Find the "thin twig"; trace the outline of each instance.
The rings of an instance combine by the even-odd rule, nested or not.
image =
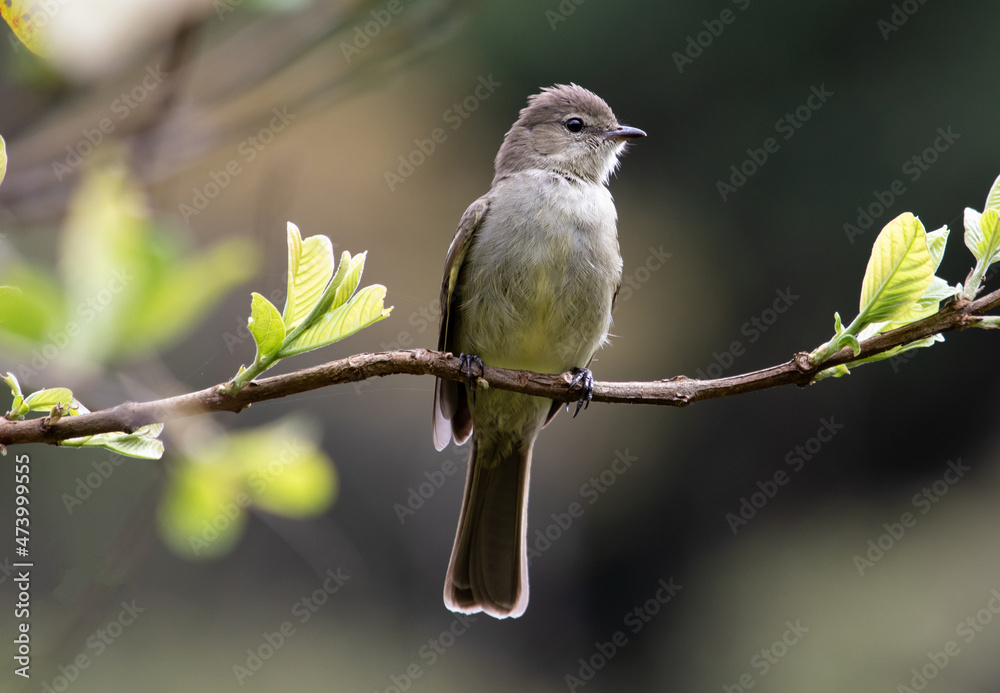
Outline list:
[[[422,349],[359,354],[303,370],[254,381],[234,396],[219,393],[220,384],[197,392],[144,403],[127,402],[112,408],[77,416],[66,416],[53,423],[48,417],[18,421],[0,420],[0,446],[34,443],[53,444],[64,439],[117,431],[133,432],[141,426],[212,412],[238,412],[255,403],[336,385],[396,374],[428,375],[461,382],[466,377],[455,355]],[[1000,289],[973,301],[958,297],[942,306],[939,312],[922,320],[863,341],[858,356],[845,348],[820,365],[810,365],[807,352],[798,352],[786,363],[754,372],[711,380],[697,380],[682,376],[651,382],[594,382],[593,398],[595,402],[682,406],[699,401],[730,396],[787,385],[807,386],[820,371],[864,358],[938,334],[973,326],[979,318],[1000,304]],[[486,365],[483,376],[488,386],[568,402],[578,400],[579,392],[569,387],[572,373],[550,375],[496,368]]]

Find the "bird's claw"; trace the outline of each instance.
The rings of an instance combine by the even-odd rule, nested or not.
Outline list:
[[[593,397],[593,389],[594,381],[592,373],[588,368],[573,368],[574,376],[569,385],[570,389],[580,386],[582,391],[574,412],[574,419],[582,408],[589,408],[589,403]],[[566,404],[566,411],[569,412],[569,401]]]
[[[478,381],[484,374],[484,364],[480,357],[474,354],[461,353],[459,356],[460,362],[460,370],[465,373],[467,384],[472,391],[473,400],[475,397],[475,392]],[[474,375],[473,370],[474,365],[478,370],[478,375]]]

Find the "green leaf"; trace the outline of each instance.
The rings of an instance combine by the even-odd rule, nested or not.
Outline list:
[[[3,379],[11,388],[12,392],[15,397],[22,397],[22,391],[19,382],[14,374],[8,371]]]
[[[934,275],[934,263],[928,248],[926,233],[920,221],[908,211],[889,222],[876,239],[863,281],[860,308],[865,323],[887,322],[904,313],[924,294]]]
[[[337,271],[308,316],[300,324],[301,329],[306,329],[314,325],[321,316],[342,305],[349,299],[356,289],[363,271],[366,252],[352,258],[348,251],[343,251]]]
[[[926,236],[928,251],[932,259],[934,270],[936,272],[943,258],[950,231],[946,225],[932,232],[928,232]]]
[[[24,405],[24,397],[19,383],[15,375],[8,371],[6,375],[3,379],[11,389],[14,399],[10,410],[6,416],[10,419],[20,419],[29,411]]]
[[[961,287],[955,287],[950,285],[943,278],[935,276],[925,293],[917,303],[930,302],[937,303],[953,296],[961,290]],[[931,312],[936,312],[936,308]]]
[[[984,239],[979,224],[981,213],[974,209],[966,207],[964,211],[963,222],[965,231],[964,240],[966,246],[978,261],[982,259],[980,254]]]
[[[186,239],[177,228],[161,228],[151,218],[143,187],[128,174],[124,164],[87,169],[71,202],[61,246],[60,268],[63,278],[66,317],[76,322],[79,334],[73,338],[69,356],[81,361],[105,363],[115,358],[132,356],[162,348],[181,337],[235,285],[246,280],[256,271],[257,251],[248,239],[226,240],[198,253],[186,253]],[[30,287],[18,283],[26,293]]]
[[[831,355],[845,346],[849,346],[856,355],[860,350],[858,338],[854,335],[846,332],[846,328],[843,325],[839,312],[835,312],[835,328],[834,338],[828,344]]]
[[[165,259],[155,271],[134,273],[138,283],[133,299],[123,304],[128,306],[118,320],[116,345],[118,354],[133,354],[157,348],[183,335],[233,287],[245,281],[255,272],[258,260],[256,250],[248,240],[235,238],[222,241],[198,255],[178,255]]]
[[[334,275],[321,300],[326,306],[323,310],[324,313],[330,309],[342,304],[346,299],[339,304],[334,303],[338,290],[344,282],[352,266],[352,257],[349,251],[344,251],[341,255],[340,262]],[[363,267],[364,261],[364,257],[361,261]],[[360,275],[358,275],[358,282],[360,279]]]
[[[885,332],[920,320],[938,312],[940,301],[951,297],[961,290],[951,286],[942,278],[934,276],[923,296],[910,307],[907,311],[881,326],[878,332]]]
[[[319,450],[312,448],[306,453],[289,462],[286,467],[277,474],[270,476],[267,483],[252,487],[255,505],[269,512],[291,518],[305,518],[318,516],[328,509],[336,497],[336,476],[333,469]]]
[[[340,282],[336,284],[336,289],[331,309],[337,308],[345,304],[356,291],[363,273],[367,252],[367,250],[351,258],[349,254],[345,252],[338,270],[338,275],[342,275]],[[346,263],[347,269],[342,269]]]
[[[929,347],[938,342],[944,342],[944,335],[937,334],[929,337],[896,347],[872,356],[857,361],[851,364],[852,367],[861,365],[890,359],[910,350]]]
[[[367,251],[353,257],[346,251],[342,253],[340,265],[333,274],[332,244],[326,236],[315,236],[302,241],[298,227],[288,222],[289,271],[288,292],[283,316],[269,315],[260,332],[253,334],[258,345],[258,357],[249,368],[241,366],[239,373],[222,391],[231,393],[237,392],[261,373],[270,368],[280,359],[334,343],[388,316],[392,308],[384,309],[385,287],[375,285],[356,293],[364,268]],[[282,342],[279,349],[270,341],[263,350],[261,339],[277,340],[279,335],[266,334],[275,319],[285,328],[280,335]],[[252,328],[259,309],[264,312],[263,298],[254,293],[251,321]]]
[[[154,460],[162,458],[164,450],[163,443],[157,439],[165,426],[161,423],[144,426],[131,433],[119,432],[99,434],[91,436],[69,439],[59,442],[60,446],[76,448],[103,448],[127,456],[141,459]]]
[[[982,316],[971,326],[987,329],[996,329],[1000,328],[1000,316]]]
[[[334,309],[320,317],[311,327],[304,331],[293,341],[282,349],[281,355],[285,357],[309,351],[338,341],[388,316],[392,308],[384,309],[383,300],[386,294],[386,288],[381,285],[371,285],[361,290],[346,304]]]
[[[234,458],[241,461],[246,487],[254,505],[269,512],[287,517],[298,518],[314,517],[328,509],[333,502],[337,491],[337,477],[332,462],[318,446],[313,428],[298,419],[288,418],[271,426],[231,437],[231,448]]]
[[[286,330],[292,330],[311,313],[315,305],[323,295],[333,274],[334,264],[332,244],[329,238],[323,235],[316,235],[303,240],[296,225],[288,221],[287,233],[288,237],[288,280],[286,301],[282,316]]]
[[[237,431],[216,438],[195,451],[193,457],[182,459],[165,494],[158,513],[160,532],[167,544],[177,553],[190,558],[212,558],[226,553],[235,545],[246,523],[247,509],[253,506],[280,515],[297,518],[317,516],[329,507],[337,494],[337,477],[332,462],[317,444],[317,431],[298,418],[289,417],[265,427]]]
[[[978,261],[985,261],[987,266],[1000,258],[1000,211],[995,208],[988,208],[982,213],[967,207],[964,214],[965,240],[966,245]]]
[[[929,337],[903,345],[898,348],[900,352],[908,351],[919,348],[926,348],[932,346],[933,344],[946,341],[944,335],[940,334],[936,334]]]
[[[841,317],[838,312],[835,312],[835,333],[834,331],[835,336],[839,336],[844,330]]]
[[[19,298],[22,294],[21,290],[17,287],[11,286],[0,286],[0,303],[4,303]]]
[[[279,351],[285,339],[285,328],[281,316],[271,302],[258,293],[254,292],[252,298],[251,315],[248,322],[248,326],[257,346],[257,361],[271,356]]]
[[[0,14],[10,27],[17,38],[34,54],[45,57],[43,28],[52,18],[52,14],[58,10],[58,5],[53,9],[45,3],[38,0],[6,0],[0,3]]]
[[[122,166],[86,167],[69,205],[60,240],[59,267],[62,280],[63,300],[68,319],[75,321],[79,328],[73,339],[69,356],[79,360],[99,363],[106,362],[117,347],[120,321],[138,308],[133,303],[144,283],[151,281],[145,254],[148,241],[149,212],[144,191]],[[131,335],[133,343],[146,337],[144,330],[137,330]],[[118,150],[108,141],[101,148],[112,146],[107,155],[113,160]]]
[[[860,346],[858,338],[851,334],[844,334],[839,336],[836,341],[836,346],[838,350],[846,346],[850,347],[855,356],[860,352]]]
[[[0,182],[1,184],[5,176],[7,165],[7,158],[4,139],[0,135]]]
[[[78,322],[75,317],[66,316],[65,303],[58,279],[26,262],[17,262],[7,268],[3,280],[17,286],[19,291],[13,293],[9,292],[0,298],[0,338],[9,345],[28,351],[41,345],[52,344],[51,334],[63,336],[70,321]]]
[[[868,363],[872,363],[893,358],[906,351],[919,348],[925,348],[931,346],[935,343],[944,341],[944,336],[937,334],[930,337],[897,347],[893,348],[870,357],[860,359],[851,363],[852,368]],[[822,371],[815,376],[814,382],[830,377],[838,378],[850,374],[849,370],[844,364]]]
[[[72,391],[67,388],[52,388],[37,391],[27,396],[24,401],[24,406],[28,408],[28,411],[44,411],[48,412],[53,407],[61,404],[69,415],[71,409],[75,409],[73,395]]]
[[[988,209],[1000,209],[1000,177],[999,175],[992,185],[987,197],[984,207],[984,211]]]
[[[226,463],[225,445],[215,444],[204,452],[204,458],[195,461],[184,459],[177,467],[157,511],[157,520],[160,536],[175,553],[189,559],[211,559],[228,553],[240,538],[247,520],[245,509],[249,500],[242,492],[243,480],[238,466]],[[248,502],[238,502],[246,498]]]
[[[850,375],[850,371],[846,365],[842,364],[820,371],[813,379],[813,383],[831,377],[838,378]]]

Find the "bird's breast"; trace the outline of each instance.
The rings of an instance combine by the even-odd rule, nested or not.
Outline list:
[[[603,185],[575,183],[539,171],[543,175],[503,181],[498,185],[486,219],[472,241],[460,282],[464,351],[478,354],[491,365],[555,373],[587,364],[608,333],[613,294],[622,277],[616,230],[616,212],[609,192]]]

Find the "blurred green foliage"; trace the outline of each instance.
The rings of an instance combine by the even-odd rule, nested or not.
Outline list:
[[[292,518],[310,518],[320,515],[332,505],[337,493],[337,478],[332,462],[319,447],[316,433],[300,419],[292,416],[267,426],[219,436],[193,453],[184,457],[174,471],[172,483],[159,507],[158,522],[160,533],[167,545],[179,555],[194,559],[214,558],[225,554],[235,545],[245,527],[247,510],[253,508]]]
[[[58,250],[59,277],[25,260],[8,264],[0,282],[21,289],[0,303],[0,344],[35,355],[22,369],[40,370],[56,359],[105,365],[124,357],[134,357],[167,346],[189,332],[233,287],[247,280],[258,268],[258,256],[249,238],[227,239],[202,252],[187,252],[176,234],[152,220],[141,189],[121,165],[96,167],[86,172],[71,202]]]

